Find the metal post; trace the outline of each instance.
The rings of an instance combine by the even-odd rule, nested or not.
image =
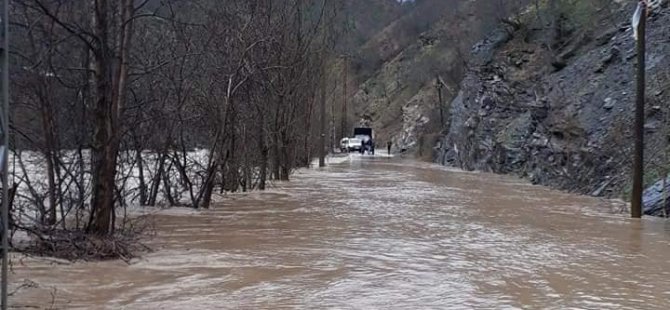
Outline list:
[[[634,218],[642,218],[642,212],[643,175],[644,143],[644,119],[645,97],[645,78],[646,28],[647,7],[645,3],[639,2],[640,10],[639,23],[637,26],[637,54],[638,58],[637,69],[637,90],[635,120],[635,145],[633,184],[631,206],[631,216]]]
[[[9,0],[4,0],[2,4],[2,8],[0,36],[2,36],[2,49],[0,57],[1,61],[2,80],[1,87],[1,109],[0,114],[2,146],[0,148],[0,161],[2,177],[2,249],[1,302],[1,309],[6,310],[8,307],[8,223],[8,215],[9,211],[8,178],[9,128],[8,118],[9,110],[9,64],[8,60],[9,40],[8,34],[9,20],[9,8],[8,4]]]

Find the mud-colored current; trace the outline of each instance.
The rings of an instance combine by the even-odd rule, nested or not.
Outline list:
[[[12,286],[27,284],[10,297],[11,304],[20,307],[75,309],[518,309],[670,309],[670,223],[656,219],[632,220],[621,214],[621,203],[556,192],[502,176],[454,171],[433,165],[392,159],[356,157],[328,168],[299,171],[289,183],[276,184],[269,192],[233,196],[211,210],[199,212],[168,211],[157,216],[157,236],[148,243],[156,250],[131,263],[115,262],[56,264],[44,259],[13,260]]]

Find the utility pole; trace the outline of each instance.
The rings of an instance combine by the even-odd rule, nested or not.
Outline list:
[[[341,138],[347,137],[349,128],[348,123],[347,93],[348,65],[348,55],[344,55],[342,63],[343,65],[343,102],[342,106],[341,125]]]
[[[645,1],[640,1],[633,19],[633,26],[636,31],[637,45],[637,69],[635,125],[635,149],[633,171],[633,184],[631,206],[631,216],[634,218],[642,218],[642,212],[643,175],[644,175],[643,167],[644,151],[644,119],[645,97],[645,75],[646,31],[647,7]]]
[[[322,25],[321,33],[322,37],[322,43],[320,55],[321,75],[320,88],[320,126],[319,135],[320,133],[319,142],[319,167],[322,168],[326,166],[326,162],[325,159],[327,154],[326,151],[326,102],[327,98],[326,93],[327,82],[326,75],[326,71],[327,64],[326,57],[328,52],[326,48],[330,33],[325,25]],[[324,8],[327,7],[329,0],[324,0]]]
[[[336,137],[335,106],[335,101],[334,98],[331,102],[330,107],[330,121],[329,126],[330,142],[329,147],[330,150],[334,150],[336,147]]]
[[[8,60],[9,56],[9,38],[8,34],[9,22],[8,14],[9,8],[8,4],[9,0],[4,0],[2,4],[2,11],[0,27],[0,32],[2,48],[0,56],[1,64],[1,73],[0,94],[1,92],[0,131],[1,142],[0,151],[0,167],[2,182],[2,208],[1,212],[2,222],[2,255],[1,278],[1,294],[0,301],[2,310],[8,309],[8,250],[9,245],[8,238],[9,212],[8,156],[9,150],[9,74],[9,64]]]
[[[319,167],[325,167],[326,147],[326,79],[325,60],[322,60],[321,76],[320,87],[320,126],[319,157]],[[322,53],[322,57],[325,57],[325,53]]]
[[[438,94],[438,106],[440,114],[440,118],[441,124],[440,122],[441,127],[440,130],[444,129],[442,128],[445,124],[443,104],[442,88],[443,86],[440,79],[439,75],[437,75],[436,78],[436,86]]]

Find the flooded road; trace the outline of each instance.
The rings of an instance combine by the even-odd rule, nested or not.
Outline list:
[[[12,281],[33,286],[19,291],[12,299],[14,305],[77,309],[415,309],[419,308],[460,309],[670,309],[670,224],[659,219],[631,220],[618,213],[621,206],[609,201],[560,193],[501,176],[453,171],[434,165],[385,158],[367,159],[356,158],[321,170],[299,171],[290,183],[278,184],[269,192],[235,196],[212,210],[201,212],[169,211],[157,218],[157,237],[149,243],[157,250],[130,265],[120,262],[81,263],[62,265],[34,261],[14,262]]]

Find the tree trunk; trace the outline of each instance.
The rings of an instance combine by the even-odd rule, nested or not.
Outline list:
[[[147,187],[146,182],[144,178],[144,165],[142,155],[142,150],[140,145],[136,142],[135,154],[138,170],[139,185],[140,203],[142,205],[146,205],[148,200],[147,191]]]
[[[292,159],[290,149],[291,151],[291,142],[289,136],[288,129],[284,129],[281,133],[280,138],[281,138],[280,159],[281,164],[280,165],[280,181],[289,181],[290,176],[290,172],[292,168],[291,163]]]
[[[230,109],[229,116],[228,127],[229,125],[228,132],[230,135],[229,153],[228,168],[230,183],[228,188],[230,192],[237,192],[239,189],[239,164],[237,158],[237,132],[236,128],[237,118],[237,110],[235,106],[234,100],[229,100]]]
[[[218,164],[215,162],[210,165],[210,167],[207,172],[207,176],[205,181],[203,195],[199,204],[194,207],[199,208],[209,209],[211,204],[211,200],[213,192],[214,186],[214,180],[216,175]]]
[[[93,175],[93,189],[91,205],[92,207],[91,220],[89,224],[89,230],[94,233],[105,234],[109,233],[110,215],[113,209],[114,156],[111,152],[110,143],[112,132],[111,107],[111,81],[110,58],[108,47],[107,11],[109,8],[106,0],[95,0],[95,33],[97,37],[99,46],[94,53],[96,100],[94,108],[94,132],[91,155]]]
[[[110,234],[113,223],[115,180],[116,172],[116,163],[120,141],[121,113],[123,106],[127,81],[132,29],[133,0],[123,0],[121,7],[121,17],[122,26],[118,36],[120,44],[117,70],[113,70],[113,64],[114,56],[109,43],[109,31],[111,27],[108,21],[108,13],[111,8],[106,0],[95,0],[95,32],[98,42],[98,46],[95,52],[95,65],[96,101],[94,115],[95,124],[92,151],[93,182],[92,209],[91,220],[89,231],[101,235]]]
[[[54,112],[51,108],[51,103],[48,98],[49,94],[48,81],[44,80],[39,95],[41,117],[44,142],[43,155],[45,159],[47,167],[47,190],[48,208],[45,210],[47,214],[41,214],[41,224],[46,225],[54,225],[57,220],[56,212],[57,204],[56,176],[55,171],[56,167],[53,155],[55,151],[55,139]]]
[[[44,155],[46,158],[47,168],[48,194],[49,206],[47,210],[48,213],[43,224],[48,225],[52,225],[56,224],[57,220],[56,209],[57,211],[56,192],[55,175],[54,171],[55,167],[51,153],[53,151],[49,150]]]
[[[166,158],[166,151],[159,153],[157,158],[158,162],[155,174],[152,179],[151,184],[151,188],[149,192],[147,205],[151,206],[155,206],[157,198],[158,193],[160,188],[160,185],[164,171],[164,165]]]
[[[275,113],[275,118],[273,123],[272,142],[272,173],[273,179],[278,180],[280,179],[280,158],[281,154],[280,149],[280,139],[279,135],[280,127],[279,123],[281,102],[277,102],[277,107]]]
[[[172,194],[172,187],[171,183],[169,179],[169,173],[172,169],[172,162],[163,172],[161,176],[162,178],[163,186],[165,194],[165,198],[167,199],[169,205],[173,206],[177,205],[175,199]]]
[[[268,165],[268,147],[266,141],[265,120],[265,116],[264,112],[259,109],[258,114],[259,120],[257,132],[258,147],[260,151],[259,180],[259,184],[258,186],[259,190],[265,190],[266,186],[267,175]]]

